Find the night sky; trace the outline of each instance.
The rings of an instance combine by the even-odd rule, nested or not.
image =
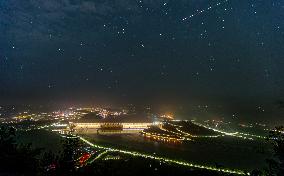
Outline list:
[[[216,107],[226,115],[251,117],[263,116],[271,118],[276,115],[279,120],[283,117],[282,111],[276,103],[284,99],[284,0],[278,0],[127,0],[1,0],[0,8],[0,104],[33,103],[48,104],[52,103],[83,104],[97,103],[118,105],[127,104],[161,106],[184,110],[192,106],[201,108]]]

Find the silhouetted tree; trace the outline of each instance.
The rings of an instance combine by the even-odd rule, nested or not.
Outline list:
[[[274,154],[277,159],[278,160],[275,160],[271,159],[267,160],[268,166],[271,173],[271,174],[284,175],[284,127],[282,126],[278,126],[280,127],[275,127],[275,129],[270,131],[269,133],[268,140],[269,140],[273,143],[274,153]]]
[[[43,170],[42,171],[43,174],[48,175],[55,175],[56,171],[56,170],[59,166],[59,157],[52,152],[50,151],[46,152],[45,152],[42,157],[41,161],[41,165]]]
[[[40,170],[40,168],[38,156],[40,155],[41,151],[40,149],[32,149],[31,144],[25,145],[18,145],[15,141],[15,129],[10,127],[5,127],[1,126],[0,129],[0,175],[3,174],[13,175],[17,174],[24,175],[38,175]]]
[[[252,171],[251,174],[251,175],[256,176],[280,176],[284,175],[284,128],[283,126],[279,126],[269,132],[269,135],[267,136],[267,140],[271,142],[272,142],[274,151],[274,158],[272,158],[266,159],[267,167],[261,170],[257,169]]]
[[[264,170],[260,170],[256,169],[252,171],[250,175],[253,176],[266,176],[267,175]]]
[[[68,175],[75,172],[76,160],[79,155],[78,154],[79,143],[79,139],[70,134],[71,135],[67,135],[62,144],[63,145],[63,149],[62,153],[60,157],[60,161],[59,162],[60,166],[58,170],[61,173],[59,174]]]

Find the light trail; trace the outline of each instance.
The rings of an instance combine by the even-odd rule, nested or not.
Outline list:
[[[184,135],[189,136],[193,138],[215,138],[220,137],[225,135],[193,135],[189,133],[183,131],[178,128],[175,129],[181,133],[186,134]]]
[[[212,128],[202,124],[195,122],[191,122],[194,123],[196,125],[212,130],[216,132],[222,133],[222,134],[226,135],[240,138],[250,140],[254,140],[253,137],[260,139],[266,139],[266,137],[262,136],[256,135],[245,133],[238,132],[230,133],[215,129],[216,128]]]
[[[106,150],[101,153],[99,155],[89,162],[87,163],[90,164],[94,162],[94,161],[100,158],[104,155],[108,153],[109,151],[110,150]]]
[[[230,0],[222,0],[224,1],[219,2],[214,5],[210,6],[207,8],[205,8],[201,10],[196,10],[198,11],[194,13],[189,16],[182,18],[182,21],[187,21],[194,17],[206,12],[216,8],[217,7],[222,5],[228,2]]]
[[[171,124],[173,123],[168,123],[167,121],[167,124],[172,126],[176,128],[175,129],[180,133],[173,132],[168,130],[161,127],[160,129],[165,131],[173,133],[178,135],[181,136],[181,134],[185,134],[183,135],[188,136],[194,138],[215,138],[220,137],[225,135],[193,135],[189,133],[185,132],[179,129],[183,127],[182,126]],[[187,140],[191,138],[187,138],[183,136],[182,137]]]
[[[132,156],[141,157],[149,159],[155,159],[153,160],[163,161],[169,163],[181,165],[193,168],[211,170],[209,171],[214,171],[231,174],[242,175],[248,175],[250,174],[240,170],[225,169],[223,168],[216,168],[216,167],[200,165],[187,162],[180,161],[166,158],[162,157],[155,156],[147,154],[142,154],[142,153],[124,150],[116,149],[108,147],[97,145],[80,136],[78,136],[80,139],[81,140],[87,144],[95,148],[103,149],[106,150],[104,154],[110,151],[113,152],[117,152],[130,155]],[[102,152],[100,156],[103,154]],[[96,156],[95,160],[97,158]]]
[[[188,136],[188,135],[183,136],[181,133],[174,132],[166,129],[162,127],[160,127],[161,130],[171,133],[175,134],[182,138],[183,140],[192,141],[193,141],[191,138],[185,137]],[[166,124],[172,125],[177,128],[176,129],[178,132],[178,128],[176,126],[178,125],[174,125],[172,124],[168,123]],[[192,137],[191,135],[190,137]]]
[[[214,128],[209,127],[205,125],[199,124],[201,123],[193,122],[192,123],[198,126],[202,126],[201,127],[209,129],[214,131],[220,133],[224,134],[228,136],[240,137],[242,138],[242,136],[239,136],[238,133],[239,132],[229,133],[224,131],[218,130]],[[252,138],[248,138],[244,137],[244,139],[248,139],[253,140]]]
[[[252,134],[244,133],[239,132],[239,134],[246,136],[249,136],[262,139],[266,139],[266,137],[264,136],[256,135]]]

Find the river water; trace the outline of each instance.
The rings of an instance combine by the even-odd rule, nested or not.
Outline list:
[[[270,144],[263,140],[257,140],[251,141],[233,137],[201,138],[179,144],[163,143],[146,139],[140,135],[138,131],[125,131],[122,133],[98,133],[95,131],[90,130],[79,135],[82,135],[86,137],[93,143],[105,146],[134,151],[161,156],[168,157],[166,158],[181,160],[197,164],[216,166],[216,165],[228,168],[239,169],[250,171],[257,168],[263,168],[265,165],[265,159],[272,157],[272,150]]]

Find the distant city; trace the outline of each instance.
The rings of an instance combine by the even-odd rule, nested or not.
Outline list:
[[[284,176],[284,0],[0,0],[0,176],[196,176]]]
[[[265,166],[265,161],[266,157],[272,156],[270,145],[267,142],[268,132],[275,129],[264,124],[258,123],[251,124],[233,123],[229,121],[213,120],[206,120],[202,121],[194,120],[180,120],[172,114],[161,114],[148,111],[142,112],[137,112],[134,107],[128,108],[80,107],[74,108],[74,107],[48,112],[34,112],[28,108],[24,111],[11,113],[15,108],[1,106],[1,114],[10,112],[11,116],[8,118],[1,118],[2,125],[13,127],[22,137],[22,142],[30,141],[34,143],[39,139],[35,140],[28,139],[30,134],[38,133],[37,137],[41,140],[49,140],[40,135],[44,130],[47,135],[54,135],[63,139],[65,138],[78,139],[82,144],[78,150],[81,155],[76,163],[77,167],[84,167],[98,160],[123,160],[129,157],[139,157],[155,161],[166,164],[174,165],[196,169],[200,169],[223,174],[233,174],[248,175],[250,170],[257,169],[260,165]],[[236,154],[241,157],[238,158],[239,163],[234,162],[237,158],[228,161],[228,157],[236,157]],[[198,153],[208,153],[203,157],[199,158]]]

